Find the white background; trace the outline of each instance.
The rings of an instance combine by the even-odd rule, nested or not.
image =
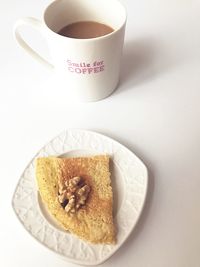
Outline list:
[[[128,9],[128,18],[120,87],[108,99],[94,103],[73,103],[62,94],[52,81],[53,74],[33,60],[21,49],[17,46],[12,35],[12,27],[17,18],[27,16],[41,18],[44,9],[50,1],[18,0],[0,0],[0,134],[0,176],[1,180],[0,207],[0,267],[33,267],[37,266],[60,267],[69,267],[74,265],[63,261],[36,242],[22,227],[15,216],[11,206],[12,195],[20,175],[28,162],[39,149],[52,138],[67,128],[81,128],[94,130],[114,138],[127,146],[141,158],[149,169],[150,181],[147,201],[141,219],[128,240],[120,250],[102,266],[151,267],[200,267],[200,261],[200,161],[200,56],[200,0],[121,0]],[[45,41],[36,33],[26,29],[25,35],[36,48],[48,57]]]

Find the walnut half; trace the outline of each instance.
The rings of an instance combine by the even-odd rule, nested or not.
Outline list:
[[[67,213],[71,213],[72,214],[74,213],[82,207],[84,206],[88,198],[88,196],[90,192],[90,188],[84,181],[81,177],[74,177],[64,183],[63,183],[59,181],[58,186],[59,184],[58,196],[58,200]]]

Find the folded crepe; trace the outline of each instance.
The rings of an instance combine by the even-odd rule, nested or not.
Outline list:
[[[49,157],[45,158],[38,158],[36,162],[36,177],[40,194],[42,199],[48,210],[55,218],[59,224],[63,226],[67,230],[84,240],[88,241],[92,243],[109,244],[115,243],[115,230],[113,222],[113,196],[110,177],[109,166],[109,156],[105,155],[101,155],[99,156],[88,157],[66,158]],[[84,205],[79,205],[80,207],[76,209],[73,209],[73,212],[66,212],[66,208],[59,202],[60,183],[69,185],[74,178],[79,176],[89,190],[84,200]]]

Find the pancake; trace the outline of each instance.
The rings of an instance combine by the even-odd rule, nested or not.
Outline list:
[[[105,155],[98,156],[88,157],[66,158],[49,157],[45,158],[38,158],[36,162],[36,177],[41,198],[50,213],[63,228],[82,239],[89,242],[97,244],[114,244],[116,240],[115,237],[115,230],[113,222],[113,196],[110,177],[109,166],[109,156]],[[72,213],[66,211],[59,201],[59,187],[61,182],[68,184],[75,177],[80,177],[89,188],[88,195],[84,205],[81,205],[79,209]]]

